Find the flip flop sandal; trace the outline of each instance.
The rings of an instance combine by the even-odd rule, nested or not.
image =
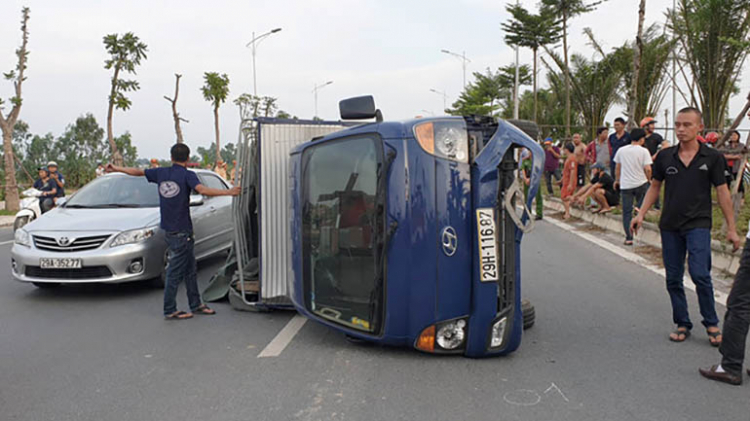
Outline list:
[[[707,335],[709,336],[709,343],[714,347],[718,347],[720,346],[722,341],[717,339],[719,336],[723,336],[721,331],[717,331],[711,332],[707,331]],[[715,339],[713,340],[715,341],[711,341],[711,338]]]
[[[614,209],[614,207],[611,207],[611,208],[603,210],[597,213],[602,214],[606,214],[612,212]]]
[[[202,305],[197,308],[197,309],[193,310],[193,313],[201,315],[212,315],[216,314],[216,311],[210,308],[207,305],[203,304]]]
[[[624,245],[628,246],[632,246],[633,245],[633,241],[631,240],[625,240],[624,243]]]
[[[672,333],[676,334],[678,337],[677,339],[673,338],[670,334],[669,339],[669,340],[673,342],[683,342],[687,340],[691,335],[691,331],[689,330],[679,330],[682,328],[679,328],[673,332]],[[679,339],[679,334],[680,335],[684,335],[684,339]]]
[[[182,311],[177,311],[168,315],[165,315],[165,319],[168,320],[180,320],[189,319],[193,317],[193,315],[189,313]]]

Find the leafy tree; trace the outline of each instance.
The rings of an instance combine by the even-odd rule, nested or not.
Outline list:
[[[105,69],[113,70],[113,75],[111,81],[111,89],[108,102],[107,127],[107,136],[113,159],[117,165],[123,165],[123,157],[117,147],[112,128],[113,109],[128,110],[132,104],[131,100],[126,97],[125,93],[140,90],[138,81],[122,79],[122,73],[136,74],[136,68],[146,57],[147,45],[131,32],[121,35],[115,34],[107,35],[102,39],[109,57],[105,62]]]
[[[569,56],[568,45],[567,41],[569,20],[579,15],[592,11],[605,0],[590,2],[586,0],[541,0],[541,9],[544,14],[557,17],[557,23],[562,24],[562,34],[564,62],[564,66],[563,70],[564,76],[565,100],[565,105],[566,137],[570,136],[570,129],[571,109]]]
[[[137,152],[137,148],[132,145],[132,137],[130,133],[126,131],[124,134],[116,138],[115,142],[118,148],[122,153],[125,166],[133,166],[138,158]]]
[[[509,44],[532,49],[533,55],[533,77],[534,111],[530,119],[536,122],[537,118],[536,104],[537,100],[537,75],[538,51],[541,47],[557,42],[561,37],[561,30],[560,23],[555,20],[555,17],[544,11],[538,14],[529,13],[526,9],[519,5],[507,5],[505,9],[513,15],[513,20],[502,24],[502,28],[506,31],[505,41]]]
[[[22,10],[21,30],[22,34],[22,44],[16,51],[17,63],[15,69],[4,74],[5,79],[11,81],[15,88],[13,97],[8,100],[12,106],[8,114],[3,114],[4,101],[0,98],[0,127],[3,137],[4,172],[6,209],[13,212],[19,211],[19,196],[15,170],[15,159],[13,151],[13,132],[19,117],[22,104],[22,86],[26,78],[25,74],[28,57],[28,22],[31,10],[25,6]]]
[[[92,179],[95,175],[95,168],[98,163],[104,161],[107,155],[107,148],[103,142],[104,132],[92,114],[88,114],[78,117],[74,123],[67,126],[65,130],[55,143],[51,158],[55,159],[60,165],[60,169],[66,177],[66,183],[72,186],[80,186]]]
[[[446,112],[453,115],[484,115],[491,116],[498,115],[501,109],[508,109],[512,101],[512,90],[515,83],[515,65],[501,67],[497,72],[493,72],[488,68],[485,74],[473,72],[474,81],[468,84],[457,100]],[[531,83],[530,67],[525,65],[519,67],[519,79],[521,85],[527,85]]]
[[[219,118],[218,110],[221,105],[226,99],[229,93],[229,77],[225,74],[219,75],[219,73],[213,72],[204,72],[204,85],[201,89],[205,100],[211,102],[213,107],[214,120],[215,124],[215,137],[216,155],[220,155],[220,141]]]
[[[591,134],[591,138],[594,138],[596,128],[603,125],[608,112],[614,104],[622,101],[620,94],[623,77],[622,72],[612,63],[616,60],[615,53],[611,53],[599,61],[591,61],[580,55],[576,54],[571,56],[572,66],[569,73],[569,77],[574,95],[573,109],[576,124],[588,128]],[[547,76],[550,87],[558,97],[565,97],[565,65],[562,58],[552,52],[551,57],[561,71],[555,71],[543,58],[543,62],[549,69]],[[566,138],[569,132],[569,127],[566,123]]]
[[[738,92],[737,82],[750,48],[750,10],[747,0],[677,0],[677,9],[668,11],[670,28],[675,32],[680,48],[680,64],[688,68],[693,80],[686,80],[688,86],[694,86],[698,97],[692,101],[702,109],[706,126],[715,129],[723,129],[728,112],[728,104],[732,95]]]
[[[215,148],[211,147],[206,148],[200,146],[195,150],[200,157],[196,156],[191,159],[195,162],[200,162],[202,166],[213,167],[217,157]],[[236,148],[234,144],[230,142],[225,144],[221,152],[221,159],[228,164],[228,169],[231,169],[232,165],[232,161],[236,159]]]
[[[527,91],[522,94],[519,101],[519,118],[531,121],[536,111],[542,139],[543,138],[551,137],[558,139],[564,136],[564,120],[565,116],[564,109],[564,91],[562,96],[558,96],[552,89],[541,89],[537,91],[536,100],[533,92]],[[508,108],[502,116],[504,118],[511,118],[513,109]]]

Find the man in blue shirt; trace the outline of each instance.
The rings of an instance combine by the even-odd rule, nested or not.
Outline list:
[[[611,174],[615,174],[615,168],[616,164],[614,158],[619,148],[631,144],[631,139],[629,134],[626,130],[626,123],[624,119],[620,117],[615,119],[614,123],[615,133],[609,136],[610,150],[610,164]]]
[[[176,144],[171,149],[172,166],[168,168],[152,168],[148,169],[126,168],[107,164],[106,172],[120,172],[133,176],[145,176],[149,182],[157,184],[160,198],[161,227],[165,232],[165,237],[169,250],[169,264],[167,269],[164,294],[164,316],[170,320],[175,320],[192,318],[194,313],[211,315],[216,313],[202,302],[197,284],[193,229],[189,207],[190,195],[193,190],[204,196],[239,195],[240,187],[236,186],[228,190],[209,188],[201,184],[195,173],[187,169],[190,153],[189,147],[184,144]],[[178,286],[184,279],[191,312],[178,311],[175,300]]]
[[[56,196],[57,192],[55,185],[51,179],[50,179],[48,170],[44,167],[39,167],[38,172],[39,178],[33,183],[33,187],[41,192],[39,199],[39,204],[42,215],[43,214],[50,210],[55,206],[52,198]]]

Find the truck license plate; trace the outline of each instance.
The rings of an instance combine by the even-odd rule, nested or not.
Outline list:
[[[482,282],[495,282],[499,280],[497,244],[497,233],[495,221],[495,214],[493,208],[481,208],[476,210],[478,237],[480,280]]]
[[[82,259],[64,258],[41,258],[40,261],[40,267],[44,269],[78,269],[82,268]]]

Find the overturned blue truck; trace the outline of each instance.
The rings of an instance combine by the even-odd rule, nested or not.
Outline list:
[[[544,151],[533,139],[535,127],[527,122],[510,122],[487,117],[439,117],[387,123],[369,95],[340,101],[341,122],[302,121],[255,118],[242,122],[238,178],[246,192],[233,203],[237,238],[230,262],[218,278],[230,283],[229,294],[231,302],[258,311],[288,307],[353,339],[389,345],[412,347],[428,353],[482,357],[512,353],[520,345],[523,328],[534,324],[534,308],[521,300],[520,242],[533,223],[517,175],[516,149],[527,148],[532,154],[531,184],[528,198],[534,197],[542,175]]]

